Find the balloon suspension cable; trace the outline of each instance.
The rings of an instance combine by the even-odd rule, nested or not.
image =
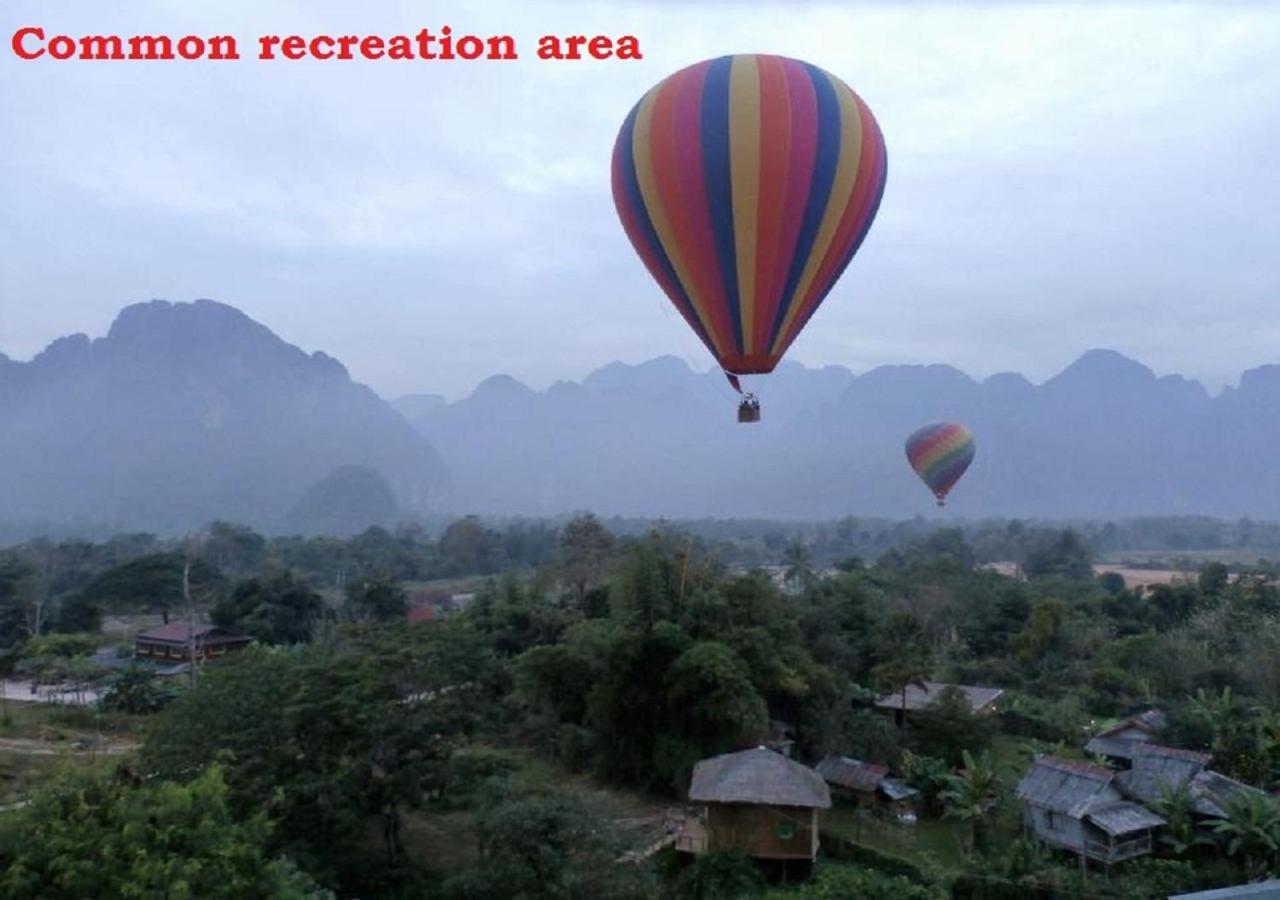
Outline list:
[[[741,385],[738,376],[725,370],[724,373],[729,383],[739,394],[743,393]]]

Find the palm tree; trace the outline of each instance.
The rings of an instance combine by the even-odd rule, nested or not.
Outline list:
[[[1248,711],[1245,705],[1232,692],[1230,686],[1225,686],[1219,694],[1214,694],[1202,688],[1198,689],[1195,696],[1189,698],[1193,710],[1209,724],[1213,734],[1212,748],[1215,755],[1221,755],[1233,742],[1237,734],[1247,725]]]
[[[976,758],[967,750],[963,750],[962,757],[966,768],[959,774],[950,777],[950,786],[941,795],[947,806],[946,815],[969,822],[972,830],[972,849],[978,854],[986,851],[985,827],[989,814],[997,804],[1000,790],[999,777],[989,751],[984,751]]]
[[[1214,830],[1223,842],[1226,854],[1231,857],[1241,857],[1250,879],[1263,875],[1276,860],[1280,847],[1280,808],[1274,800],[1263,794],[1248,793],[1234,798],[1227,805],[1227,818],[1214,823]]]
[[[808,588],[815,579],[815,574],[812,564],[812,557],[808,546],[800,539],[796,539],[784,552],[783,561],[787,566],[784,578],[788,584],[796,585],[802,588]]]
[[[1197,829],[1194,814],[1194,797],[1191,791],[1189,782],[1184,782],[1175,789],[1163,782],[1160,786],[1160,799],[1154,804],[1157,812],[1167,820],[1167,825],[1160,837],[1161,841],[1170,847],[1176,855],[1182,856],[1191,846],[1212,843],[1212,838],[1202,833]]]

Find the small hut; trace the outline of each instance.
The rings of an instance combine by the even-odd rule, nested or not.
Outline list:
[[[707,850],[712,851],[736,851],[758,859],[814,861],[818,850],[818,810],[830,808],[831,800],[827,784],[814,770],[764,747],[703,759],[694,768],[689,795],[691,801],[706,804]]]
[[[892,715],[895,725],[904,726],[905,712],[917,712],[925,709],[941,697],[947,688],[954,687],[962,694],[974,714],[987,714],[996,712],[998,699],[1003,695],[1003,689],[990,687],[966,685],[951,685],[939,682],[925,681],[918,684],[908,684],[901,690],[884,695],[875,701],[876,707]]]
[[[913,803],[918,791],[890,777],[888,767],[837,755],[828,755],[814,768],[837,797],[844,797],[858,804],[888,813],[902,821],[914,821]]]

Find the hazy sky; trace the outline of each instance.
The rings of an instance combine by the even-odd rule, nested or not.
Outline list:
[[[103,334],[118,308],[138,300],[212,298],[236,305],[306,350],[325,349],[384,395],[430,390],[457,397],[495,371],[541,387],[609,362],[676,353],[700,369],[712,362],[638,262],[615,217],[607,178],[611,146],[624,114],[646,89],[678,67],[720,54],[761,50],[804,58],[844,78],[870,104],[886,135],[890,171],[880,214],[860,253],[788,357],[862,370],[888,362],[948,362],[979,376],[1010,369],[1043,379],[1092,346],[1114,347],[1164,372],[1189,373],[1216,387],[1280,352],[1280,4],[1104,4],[692,2],[281,2],[161,0],[113,4],[8,0],[0,8],[0,352],[25,360],[62,333]],[[513,34],[525,58],[517,62],[261,62],[248,58],[259,33],[392,34],[448,24],[458,32]],[[235,34],[246,57],[238,62],[21,62],[8,49],[13,31],[35,23],[59,33]],[[636,34],[646,56],[642,62],[537,62],[534,43],[545,33]]]

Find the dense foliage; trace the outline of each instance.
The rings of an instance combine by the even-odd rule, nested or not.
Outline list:
[[[203,804],[235,847],[251,836],[258,856],[219,850],[247,878],[309,892],[308,878],[350,896],[697,897],[738,896],[931,898],[941,896],[1072,896],[1084,889],[1073,866],[1019,835],[1010,786],[1036,752],[1076,754],[1089,735],[1116,718],[1155,705],[1169,714],[1168,743],[1212,753],[1215,770],[1260,788],[1280,785],[1280,589],[1259,564],[1205,562],[1194,578],[1132,591],[1122,577],[1094,577],[1093,553],[1100,543],[1134,539],[1130,525],[1057,530],[1003,522],[948,529],[852,522],[759,532],[702,522],[700,534],[664,527],[631,534],[583,516],[563,526],[459,519],[431,539],[421,532],[371,530],[349,540],[264,537],[225,523],[179,545],[137,535],[104,544],[37,542],[0,552],[0,637],[11,644],[6,663],[20,674],[102,684],[106,709],[150,717],[137,765],[143,784],[108,779],[55,788],[84,796],[98,826],[126,821],[138,803]],[[781,739],[807,763],[833,752],[881,764],[919,791],[920,814],[955,835],[957,860],[910,859],[828,840],[812,881],[777,892],[740,858],[712,855],[687,868],[617,862],[638,839],[613,826],[623,819],[567,785],[589,782],[635,791],[657,804],[681,798],[697,759]],[[1159,858],[1118,865],[1097,896],[1147,896],[1277,872],[1280,811],[1262,794],[1211,826],[1189,813],[1186,798],[1165,797]],[[154,681],[143,668],[93,669],[88,653],[108,641],[83,623],[84,610],[161,614],[189,600],[215,622],[256,636],[259,646],[201,667],[194,681]],[[77,824],[63,846],[29,847],[10,829],[4,845],[14,888],[58,897],[61,859],[97,839]],[[873,702],[927,680],[1003,687],[997,715],[976,714],[962,693],[950,689],[899,725]],[[424,596],[451,596],[465,584],[470,604],[418,625],[406,624],[406,611]],[[81,818],[67,803],[41,800],[11,822]],[[444,865],[431,856],[442,820],[457,844]],[[1269,534],[1265,527],[1237,523],[1219,536]],[[1016,563],[1018,578],[982,566],[993,558]],[[773,571],[740,564],[763,553]],[[142,847],[157,837],[124,828]]]

